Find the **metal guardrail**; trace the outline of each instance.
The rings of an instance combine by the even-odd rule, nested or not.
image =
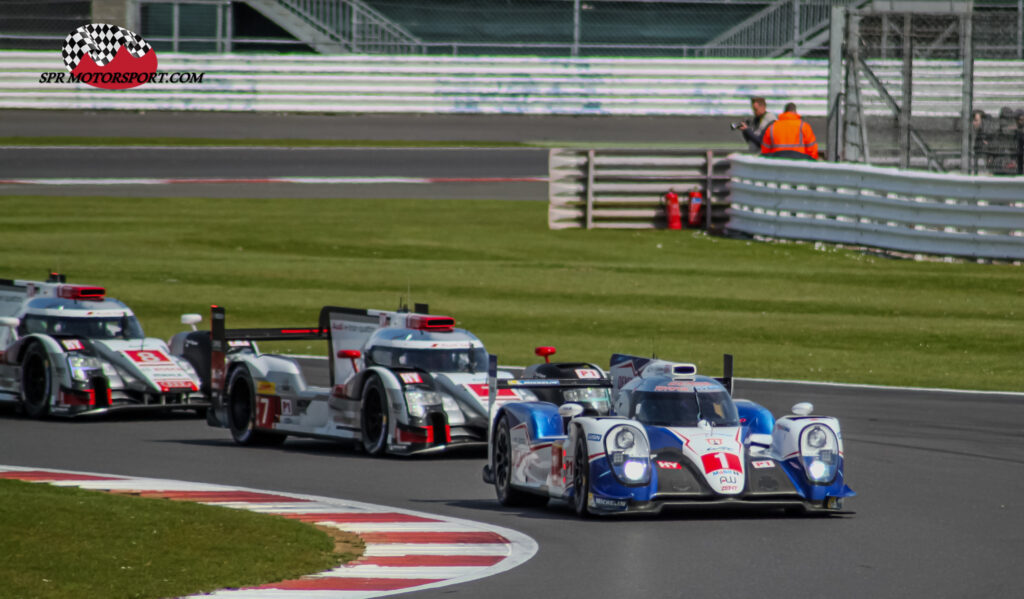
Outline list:
[[[159,54],[161,72],[205,72],[203,83],[184,85],[150,83],[131,90],[102,90],[82,84],[43,84],[38,81],[41,72],[66,72],[58,48],[53,51],[0,51],[0,108],[26,108],[323,112],[481,113],[608,115],[749,115],[749,96],[765,96],[772,106],[794,100],[804,116],[826,116],[828,67],[826,60],[781,59],[639,59],[343,55],[339,56],[196,54]],[[975,68],[975,107],[997,114],[1002,106],[1024,99],[1024,61],[977,61]],[[946,90],[959,88],[961,68],[943,61],[915,61],[916,86],[935,91],[914,101],[914,113],[919,116],[958,116],[961,97]],[[889,115],[881,99],[869,90],[863,94],[866,114]],[[899,80],[899,63],[873,65],[878,77]]]
[[[361,0],[272,0],[316,28],[320,29],[342,44],[346,51],[357,52],[370,50],[379,53],[398,54],[423,53],[425,50],[418,39],[402,26],[388,18]]]
[[[862,165],[769,159],[756,156],[732,155],[731,160],[731,200],[729,230],[759,236],[851,244],[901,252],[1006,260],[1024,260],[1024,178],[951,175]]]
[[[730,56],[739,55],[777,57],[790,52],[795,56],[800,56],[827,40],[831,6],[862,6],[872,0],[777,0],[771,4],[705,44],[703,48],[707,55]]]
[[[666,219],[662,196],[671,188],[679,195],[684,211],[688,192],[695,187],[700,190],[706,206],[710,205],[712,210],[705,210],[704,228],[713,229],[725,224],[728,201],[728,150],[685,151],[655,150],[582,150],[552,149],[549,154],[549,229],[584,228],[645,229],[666,227]]]

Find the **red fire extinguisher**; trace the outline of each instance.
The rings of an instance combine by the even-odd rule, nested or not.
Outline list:
[[[700,215],[703,204],[703,199],[699,188],[694,188],[689,194],[688,225],[690,227],[696,227],[700,226]]]
[[[681,214],[678,196],[671,187],[663,197],[663,201],[665,205],[668,228],[674,230],[681,230]]]

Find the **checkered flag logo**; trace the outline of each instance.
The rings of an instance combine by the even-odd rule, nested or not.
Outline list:
[[[115,57],[119,49],[124,45],[134,58],[141,58],[153,49],[140,35],[127,29],[107,24],[90,24],[78,28],[66,37],[62,53],[64,63],[70,72],[74,72],[82,59],[87,53],[98,66],[103,67],[110,63]]]

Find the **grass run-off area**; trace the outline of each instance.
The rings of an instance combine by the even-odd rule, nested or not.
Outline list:
[[[335,542],[325,533],[305,523],[274,516],[187,502],[126,496],[3,479],[0,486],[0,597],[43,599],[118,597],[172,597],[283,580],[331,568],[355,556],[334,554]]]
[[[1020,357],[1024,352],[1024,271],[1018,266],[888,259],[860,252],[815,247],[810,244],[772,244],[712,237],[689,231],[548,231],[546,203],[505,201],[36,198],[0,197],[0,277],[38,279],[54,268],[67,274],[69,281],[101,285],[133,308],[150,335],[166,338],[182,328],[178,316],[185,311],[207,314],[210,303],[226,306],[228,327],[313,326],[322,305],[395,309],[400,301],[429,303],[433,313],[453,315],[460,326],[475,332],[502,364],[521,365],[534,362],[536,345],[556,345],[559,358],[608,364],[611,352],[626,352],[694,362],[707,374],[719,374],[723,352],[735,354],[737,376],[971,389],[1024,390]],[[303,353],[323,350],[304,343],[288,349]]]

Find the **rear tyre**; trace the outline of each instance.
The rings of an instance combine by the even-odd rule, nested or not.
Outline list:
[[[513,487],[511,483],[512,468],[511,464],[512,458],[511,441],[508,420],[503,416],[496,427],[493,452],[494,464],[494,482],[497,499],[503,506],[514,507],[526,506],[533,507],[540,507],[546,505],[548,501],[548,497],[518,490]]]
[[[370,456],[382,456],[386,451],[389,426],[390,422],[388,405],[386,393],[380,380],[377,376],[370,375],[362,391],[361,416],[361,431],[363,448]]]
[[[586,442],[582,437],[577,440],[573,464],[573,481],[574,493],[572,505],[575,512],[581,517],[589,517],[591,513],[588,504],[590,489],[590,472],[588,451]]]
[[[50,400],[53,382],[49,358],[44,348],[38,343],[33,343],[28,349],[22,362],[21,380],[22,402],[25,412],[29,417],[40,419],[46,417],[50,411]]]
[[[286,439],[286,435],[256,430],[256,421],[255,386],[249,373],[246,368],[242,367],[234,370],[229,380],[227,414],[228,426],[235,442],[241,445],[249,446],[258,445],[279,445]]]

